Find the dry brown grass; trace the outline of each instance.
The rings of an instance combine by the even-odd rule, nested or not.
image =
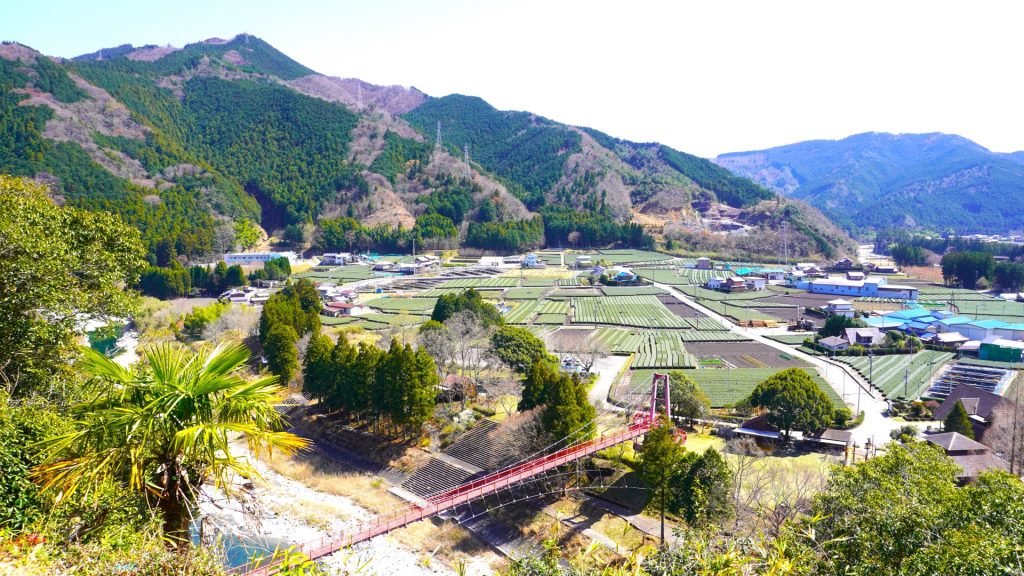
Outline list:
[[[375,513],[379,513],[403,506],[404,502],[389,492],[386,483],[377,478],[343,469],[328,459],[316,455],[304,454],[291,457],[276,454],[265,460],[269,468],[281,475],[300,482],[311,488],[332,494],[350,498],[359,505]]]
[[[904,272],[911,277],[935,283],[942,283],[943,280],[941,268],[930,266],[910,266],[902,268]]]

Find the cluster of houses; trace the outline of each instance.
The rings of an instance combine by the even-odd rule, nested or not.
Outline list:
[[[333,283],[318,283],[317,290],[323,303],[322,314],[330,317],[357,316],[371,312],[370,308],[363,304],[358,303],[358,293],[353,290],[341,287]]]
[[[435,271],[440,268],[441,262],[439,256],[427,254],[414,257],[412,262],[394,262],[386,260],[376,260],[373,264],[372,270],[382,272],[393,272],[405,275],[415,275],[423,273]]]
[[[242,286],[244,287],[235,288],[228,290],[218,296],[218,301],[241,304],[260,305],[264,304],[270,298],[270,291],[249,286]]]

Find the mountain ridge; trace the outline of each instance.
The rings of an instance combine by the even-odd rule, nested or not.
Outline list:
[[[228,40],[214,39],[175,47],[124,45],[65,60],[52,59],[21,45],[6,43],[0,50],[0,84],[8,96],[3,113],[31,139],[38,152],[0,144],[0,169],[48,180],[67,200],[91,208],[117,211],[144,230],[154,253],[168,232],[180,255],[220,250],[228,235],[225,227],[244,219],[261,222],[267,230],[317,229],[322,218],[352,216],[364,224],[415,228],[421,214],[447,209],[462,238],[481,238],[466,229],[485,222],[509,223],[508,232],[538,212],[563,222],[562,207],[575,209],[574,224],[561,223],[614,243],[616,226],[640,223],[657,236],[671,223],[709,230],[704,221],[710,207],[719,202],[749,210],[775,198],[772,192],[707,161],[656,143],[641,144],[617,139],[592,129],[566,125],[526,112],[500,111],[477,97],[454,95],[433,98],[412,87],[384,86],[317,74],[255,36],[242,34]],[[831,252],[850,240],[831,230],[826,243],[809,241],[807,249]],[[473,210],[448,210],[462,189],[458,179],[468,182]],[[442,146],[435,146],[437,122],[442,124]],[[526,248],[539,241],[520,238]],[[30,112],[39,116],[31,121],[21,118]],[[486,229],[503,235],[501,226]]]
[[[715,159],[716,163],[787,196],[804,200],[820,209],[850,232],[863,232],[889,227],[912,227],[935,231],[974,232],[1004,232],[1024,228],[1024,218],[1012,210],[1024,188],[1024,153],[996,153],[962,136],[941,133],[903,134],[866,132],[837,140],[812,140],[760,150],[722,154]]]

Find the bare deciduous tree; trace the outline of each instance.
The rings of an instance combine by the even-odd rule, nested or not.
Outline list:
[[[1013,389],[1008,397],[999,403],[993,411],[991,427],[985,432],[984,439],[985,443],[993,448],[995,452],[1006,460],[1010,466],[1010,471],[1018,475],[1024,472],[1024,389],[1024,375],[1019,375],[1013,385]]]
[[[585,371],[589,372],[595,363],[609,355],[609,350],[606,344],[592,337],[577,339],[566,346],[565,350],[579,361]]]
[[[257,307],[238,305],[232,305],[216,319],[208,324],[203,330],[202,339],[212,343],[219,343],[226,340],[244,340],[256,336],[258,331],[261,312]]]

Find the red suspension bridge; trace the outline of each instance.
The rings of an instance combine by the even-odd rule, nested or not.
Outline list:
[[[649,408],[635,411],[630,423],[625,429],[594,439],[585,440],[532,458],[478,478],[472,479],[463,484],[431,496],[421,502],[380,515],[358,524],[349,532],[300,545],[294,549],[313,560],[423,519],[439,514],[514,486],[546,472],[587,457],[607,448],[636,439],[645,434],[655,425],[659,385],[664,395],[664,404],[667,414],[669,403],[668,375],[655,374],[652,379]],[[249,576],[268,576],[277,572],[278,564],[273,562],[254,568],[244,566],[231,571]],[[562,439],[556,446],[570,439]]]

